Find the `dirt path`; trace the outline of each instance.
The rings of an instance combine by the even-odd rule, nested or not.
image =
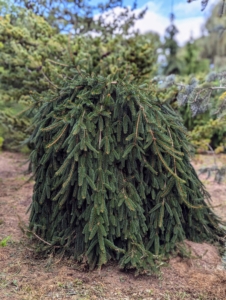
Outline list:
[[[195,258],[189,259],[174,258],[169,263],[168,267],[163,267],[158,276],[142,276],[135,278],[133,274],[120,272],[115,265],[108,264],[100,273],[96,271],[88,273],[81,270],[79,266],[69,259],[61,260],[57,258],[48,257],[44,259],[38,259],[35,255],[19,227],[19,222],[28,223],[28,216],[26,212],[31,202],[32,192],[32,183],[25,183],[29,176],[24,173],[27,169],[26,158],[22,155],[13,153],[0,153],[0,300],[8,299],[13,300],[21,299],[25,300],[60,299],[88,300],[103,299],[127,300],[131,299],[162,300],[176,300],[187,299],[198,300],[205,299],[226,300],[226,271],[222,269],[221,260],[215,248],[207,244],[198,244],[187,242]],[[213,205],[223,205],[215,209],[226,221],[226,184],[216,185],[211,179],[205,182],[213,198]],[[204,164],[206,158],[198,157],[194,163],[196,167]],[[205,181],[205,175],[201,179]],[[206,162],[210,163],[208,157]],[[4,242],[9,237],[8,241]]]

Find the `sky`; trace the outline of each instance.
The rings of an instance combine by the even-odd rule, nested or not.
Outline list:
[[[149,31],[153,31],[159,33],[162,38],[169,23],[169,16],[171,12],[172,2],[174,3],[173,7],[173,11],[175,15],[175,24],[179,32],[176,37],[177,40],[180,45],[184,45],[191,37],[196,38],[200,37],[202,34],[202,26],[210,13],[211,9],[219,0],[210,0],[208,5],[204,12],[201,11],[201,0],[197,0],[193,2],[189,3],[185,0],[154,0],[150,1],[146,0],[138,0],[137,13],[144,7],[148,7],[148,10],[144,18],[136,22],[135,28],[138,29],[142,33]],[[132,6],[134,0],[124,0],[124,5],[128,6]],[[91,0],[95,2],[97,0]]]
[[[213,4],[217,4],[218,0],[210,0],[208,5],[204,12],[201,11],[201,0],[197,0],[191,3],[188,3],[187,0],[174,0],[173,11],[175,15],[175,24],[178,28],[179,32],[176,37],[180,45],[182,45],[192,37],[196,38],[200,37],[202,33],[202,29],[201,29],[213,6]],[[158,0],[152,1],[138,0],[138,10],[142,8],[147,6],[148,10],[144,18],[136,23],[135,27],[140,30],[141,33],[148,31],[154,31],[158,33],[163,37],[166,28],[169,24],[169,15],[171,12],[171,6],[172,0]],[[125,0],[125,5],[131,5],[132,0]]]

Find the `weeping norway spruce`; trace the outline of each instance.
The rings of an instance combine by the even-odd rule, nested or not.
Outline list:
[[[49,92],[38,110],[34,119],[35,129],[29,141],[36,147],[31,154],[35,183],[30,215],[30,229],[48,243],[39,244],[39,250],[48,252],[53,249],[57,252],[62,252],[74,256],[76,260],[86,261],[90,269],[107,263],[110,259],[117,260],[121,268],[134,268],[140,272],[148,270],[155,271],[158,259],[166,257],[174,250],[177,243],[187,239],[195,241],[214,241],[223,235],[218,219],[207,204],[209,196],[196,174],[189,160],[189,143],[186,136],[186,132],[179,117],[168,104],[161,104],[145,87],[120,81],[112,81],[100,76],[95,77],[78,74],[59,91],[54,94]]]

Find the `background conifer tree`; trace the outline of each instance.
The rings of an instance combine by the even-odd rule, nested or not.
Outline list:
[[[178,30],[174,23],[175,16],[172,12],[170,15],[170,24],[166,29],[165,37],[165,41],[163,47],[165,49],[166,55],[166,60],[167,62],[165,67],[164,68],[163,72],[165,75],[176,74],[180,74],[182,71],[183,64],[179,58],[177,57],[179,47],[175,37],[178,32]]]
[[[182,70],[181,74],[191,76],[195,74],[199,74],[208,73],[209,69],[209,60],[207,59],[201,58],[200,51],[200,50],[197,44],[192,37],[191,37],[189,41],[186,43],[183,55],[182,57],[184,62],[184,67]]]

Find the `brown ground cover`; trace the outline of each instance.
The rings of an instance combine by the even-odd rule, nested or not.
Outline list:
[[[221,259],[216,248],[211,245],[186,242],[192,253],[192,258],[183,259],[179,257],[170,259],[167,267],[163,267],[158,275],[134,277],[133,273],[123,273],[113,264],[109,264],[100,271],[86,272],[81,270],[81,266],[75,264],[72,260],[49,257],[45,259],[38,258],[32,250],[20,227],[21,222],[27,224],[29,216],[26,212],[31,202],[32,192],[32,182],[27,182],[29,176],[24,174],[27,168],[26,158],[23,154],[3,152],[0,156],[0,300],[11,299],[37,300],[48,299],[74,299],[81,300],[104,299],[113,299],[117,300],[124,299],[174,300],[187,299],[207,299],[226,300],[226,270],[223,269]],[[226,185],[224,181],[220,186],[214,182],[212,177],[207,180],[204,174],[200,178],[206,185],[212,196],[213,204],[217,213],[226,221]],[[213,156],[197,156],[193,162],[197,169],[201,166],[213,164]],[[226,156],[221,156],[220,161],[226,164]],[[8,241],[4,243],[6,237],[11,237]]]

